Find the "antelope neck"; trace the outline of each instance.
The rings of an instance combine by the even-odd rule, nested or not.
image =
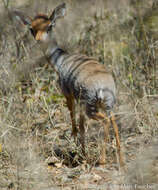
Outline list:
[[[63,49],[59,47],[55,39],[50,40],[47,44],[46,42],[44,45],[43,47],[42,45],[43,51],[44,53],[45,51],[45,54],[48,60],[53,66],[58,73],[60,72],[59,70],[60,64],[62,64],[60,60],[61,56],[62,58],[65,53],[66,55],[66,53]]]
[[[47,56],[48,59],[50,63],[51,63],[58,74],[60,73],[60,69],[59,68],[61,67],[62,63],[61,58],[62,60],[62,57],[67,53],[65,51],[57,46],[58,47],[56,47],[52,49],[50,54],[48,55]]]
[[[65,54],[65,51],[58,47],[57,47],[53,50],[55,51],[51,51],[53,52],[49,55],[48,59],[52,61],[51,62],[53,61],[54,64],[56,64],[58,60],[61,55]]]

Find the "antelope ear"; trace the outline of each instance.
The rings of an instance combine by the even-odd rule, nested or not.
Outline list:
[[[56,21],[56,19],[60,18],[64,16],[66,12],[66,5],[67,4],[63,3],[61,4],[55,8],[49,18],[51,21],[52,25],[54,25]]]
[[[12,12],[14,13],[12,14],[14,14],[16,19],[19,21],[20,21],[25,25],[31,26],[31,18],[27,16],[22,12],[16,10]]]

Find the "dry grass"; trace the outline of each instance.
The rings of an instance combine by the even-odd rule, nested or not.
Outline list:
[[[137,157],[136,161],[131,162],[129,165],[126,181],[127,184],[138,184],[135,189],[142,189],[143,186],[147,188],[148,185],[151,189],[156,189],[158,186],[157,182],[158,176],[158,155],[157,142],[157,138],[155,144],[154,141],[152,146],[148,146],[148,151],[141,150]]]
[[[17,0],[13,2],[2,0],[0,6],[0,116],[0,189],[5,190],[10,189],[14,190],[27,189],[33,190],[72,189],[78,190],[83,189],[147,189],[146,184],[152,185],[150,189],[157,189],[158,174],[157,161],[158,154],[157,150],[158,124],[158,69],[157,65],[158,57],[157,33],[158,19],[158,10],[157,1],[151,0],[134,1],[130,0],[109,1],[108,0],[67,1],[68,7],[68,15],[57,25],[56,32],[59,43],[71,52],[80,52],[97,58],[100,62],[105,64],[109,71],[112,71],[117,85],[118,97],[117,104],[114,110],[118,118],[118,122],[121,138],[121,143],[126,164],[125,171],[119,170],[115,157],[115,142],[113,136],[113,131],[111,131],[111,143],[108,144],[108,163],[105,169],[96,166],[100,151],[99,140],[102,136],[102,126],[96,122],[88,121],[86,125],[86,143],[87,159],[83,156],[79,145],[76,145],[71,137],[71,124],[69,114],[65,104],[65,100],[58,88],[56,82],[57,77],[52,68],[48,65],[35,41],[32,38],[28,31],[19,24],[7,11],[18,8],[33,16],[38,12],[49,12],[60,2],[48,0],[46,1],[21,1]],[[133,187],[122,186],[122,184],[131,184]],[[8,3],[4,9],[4,2]],[[134,184],[138,184],[135,188]]]

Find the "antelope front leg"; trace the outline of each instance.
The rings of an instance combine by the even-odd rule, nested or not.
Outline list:
[[[75,109],[75,103],[73,98],[71,97],[66,97],[68,109],[69,109],[71,118],[72,126],[72,132],[71,134],[74,138],[75,143],[76,141],[77,133],[78,131],[76,125]]]
[[[119,160],[120,166],[124,166],[124,165],[121,149],[120,144],[120,140],[119,136],[118,127],[116,123],[115,117],[111,111],[111,119],[115,134],[116,139],[117,151],[117,152],[119,156]]]
[[[84,156],[86,155],[85,152],[85,131],[84,124],[85,120],[84,113],[81,105],[80,107],[80,118],[79,122],[80,136],[80,141],[82,148],[82,152]]]

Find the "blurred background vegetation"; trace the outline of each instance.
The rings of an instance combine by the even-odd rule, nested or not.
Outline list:
[[[115,154],[113,142],[109,143],[109,157],[107,169],[102,170],[91,167],[96,164],[100,151],[98,142],[103,128],[94,122],[88,121],[86,130],[87,154],[88,159],[85,161],[81,152],[80,147],[77,147],[71,138],[71,124],[68,111],[65,105],[65,100],[60,92],[56,83],[57,76],[52,68],[45,59],[38,45],[34,40],[28,30],[15,19],[12,13],[14,9],[20,10],[32,17],[39,13],[49,13],[63,0],[13,0],[1,0],[0,3],[0,161],[0,189],[85,189],[91,186],[92,189],[100,188],[104,189],[107,184],[112,183],[116,184],[121,183],[153,184],[153,189],[157,189],[156,184],[158,180],[158,167],[157,163],[158,155],[157,148],[158,126],[158,17],[158,0],[67,0],[67,15],[57,23],[55,34],[60,46],[66,49],[71,53],[82,53],[97,58],[114,76],[117,87],[117,104],[114,111],[118,117],[117,122],[119,126],[123,150],[125,159],[127,172],[121,171],[121,175],[116,165],[113,154]],[[141,160],[135,156],[143,154]],[[144,152],[149,149],[150,156]],[[99,133],[95,128],[99,128]]]

